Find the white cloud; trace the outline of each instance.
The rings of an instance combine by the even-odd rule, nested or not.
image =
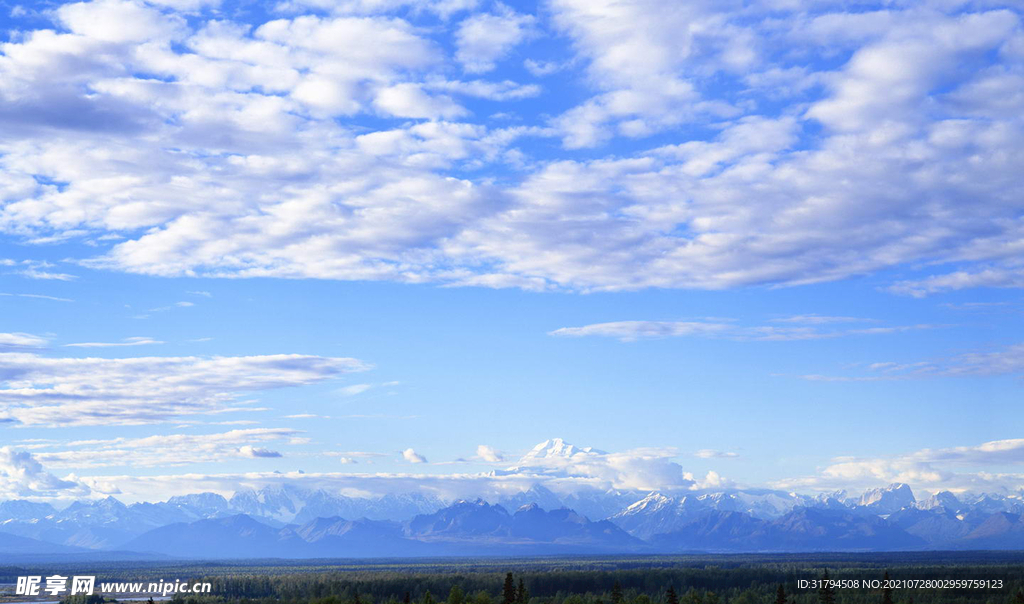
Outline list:
[[[49,340],[45,338],[31,334],[25,333],[0,333],[0,351],[14,351],[35,350],[47,347]]]
[[[701,449],[694,453],[696,457],[704,459],[721,458],[721,459],[738,457],[738,454],[734,452],[722,451],[711,449]]]
[[[871,459],[853,458],[837,458],[817,475],[779,481],[776,486],[783,488],[813,488],[821,490],[858,487],[866,488],[894,482],[905,482],[917,489],[933,491],[941,490],[1009,493],[1018,492],[1024,487],[1024,472],[998,473],[983,469],[963,471],[965,467],[974,466],[995,467],[1024,464],[1024,439],[1010,439],[983,443],[979,445],[920,450],[904,455]]]
[[[463,116],[468,114],[467,110],[455,103],[450,97],[442,96],[431,96],[425,93],[421,85],[410,83],[402,83],[382,89],[378,92],[373,104],[380,110],[393,116],[400,117],[435,119],[448,119]]]
[[[0,370],[5,388],[0,388],[0,416],[22,424],[51,426],[141,424],[161,422],[188,415],[230,412],[248,408],[239,406],[237,399],[241,393],[310,384],[337,377],[345,373],[367,369],[367,365],[355,359],[292,355],[275,355],[240,357],[142,357],[122,359],[87,358],[48,358],[28,353],[0,353]]]
[[[901,281],[894,284],[887,289],[893,293],[909,295],[920,298],[936,293],[981,287],[1014,288],[1024,287],[1024,269],[1018,268],[1001,267],[970,271],[958,271],[945,274],[930,276],[922,279]]]
[[[410,463],[416,464],[425,463],[427,462],[427,459],[423,456],[415,452],[413,448],[408,448],[402,452],[403,459]]]
[[[548,335],[573,337],[594,336],[614,337],[624,341],[632,341],[643,338],[652,338],[699,335],[705,335],[726,332],[732,330],[733,326],[728,324],[682,321],[621,321],[593,324],[580,327],[567,327],[554,330]]]
[[[64,25],[73,32],[88,38],[105,42],[120,43],[141,43],[163,38],[177,37],[183,23],[180,17],[167,15],[146,6],[139,2],[115,0],[97,0],[90,2],[82,2],[63,5],[57,9],[57,14]]]
[[[72,475],[61,479],[45,471],[42,465],[29,452],[16,450],[9,446],[0,447],[0,497],[5,498],[76,496],[89,494],[89,488]]]
[[[624,452],[610,453],[566,445],[559,450],[565,455],[539,456],[526,455],[509,468],[482,473],[466,474],[394,473],[374,472],[350,473],[258,472],[210,474],[199,473],[156,475],[109,475],[83,477],[82,481],[97,490],[114,489],[124,494],[126,500],[152,500],[182,493],[210,491],[230,494],[237,489],[286,484],[312,489],[323,488],[334,492],[351,490],[368,495],[375,494],[422,492],[449,499],[481,496],[492,501],[539,484],[563,494],[622,489],[685,491],[698,488],[698,484],[728,486],[734,483],[713,472],[699,481],[684,473],[678,464],[671,461],[676,452],[672,449],[643,448]],[[360,451],[324,452],[324,456],[338,458],[343,465],[369,464],[391,455]],[[412,457],[423,458],[412,450],[406,450]]]
[[[228,432],[207,434],[162,434],[137,438],[120,437],[111,439],[101,439],[51,443],[46,446],[47,450],[36,453],[37,460],[49,467],[89,468],[112,467],[156,467],[219,462],[234,458],[263,458],[282,457],[281,453],[254,444],[288,440],[301,433],[295,430],[275,428],[234,429]]]
[[[371,384],[354,384],[337,389],[339,393],[345,396],[354,396],[365,392],[374,386]]]
[[[866,365],[867,374],[835,376],[814,374],[801,376],[805,379],[813,381],[851,382],[862,381],[882,381],[911,379],[933,377],[954,377],[1016,375],[1024,374],[1024,344],[1015,344],[999,350],[984,352],[970,352],[930,361],[896,362],[887,361],[875,362]]]
[[[281,453],[264,448],[255,447],[248,445],[246,445],[239,448],[239,452],[243,457],[258,458],[275,458],[282,457]]]
[[[540,444],[506,470],[495,471],[497,475],[514,476],[533,476],[545,481],[546,485],[557,489],[560,484],[571,490],[577,489],[582,486],[601,489],[673,490],[691,488],[695,482],[684,473],[682,467],[672,460],[678,454],[674,448],[641,448],[620,452],[609,453],[591,448],[580,448],[570,445],[559,439],[553,439]]]
[[[499,4],[497,14],[478,14],[468,17],[461,22],[455,34],[456,51],[455,57],[463,66],[464,70],[470,73],[483,73],[494,69],[497,62],[505,57],[509,51],[531,35],[535,20],[533,16],[519,14],[504,5]]]
[[[6,293],[0,293],[0,296],[11,296],[47,300],[63,302],[74,302],[74,299],[53,296],[38,294],[28,294],[20,293],[16,294]]]
[[[1018,90],[1024,69],[1019,15],[996,4],[895,4],[878,11],[852,11],[832,2],[809,11],[792,4],[555,0],[536,16],[504,9],[464,14],[477,3],[382,0],[287,2],[275,20],[254,25],[208,10],[200,0],[163,1],[98,0],[58,6],[53,30],[31,23],[0,47],[0,232],[15,240],[40,244],[80,240],[99,249],[85,266],[164,276],[318,278],[589,291],[786,285],[830,281],[908,265],[923,273],[893,287],[914,296],[973,286],[1021,287],[1020,148],[1024,128]],[[531,30],[549,26],[567,35],[572,52],[548,48],[522,61],[536,75],[564,67],[565,79],[549,90],[505,80],[451,80],[457,61],[482,72],[504,59]],[[494,128],[476,105],[533,98],[504,111],[520,130]],[[593,148],[584,155],[515,145],[523,137],[560,137],[564,146]],[[5,269],[34,278],[73,279],[73,274],[41,265],[4,263]],[[656,148],[641,139],[661,133]],[[625,137],[628,145],[598,148]],[[548,102],[571,97],[572,107]]]
[[[584,326],[560,328],[548,333],[553,336],[572,337],[596,336],[613,337],[625,342],[647,339],[671,337],[691,337],[724,338],[739,340],[774,341],[809,340],[868,335],[881,335],[933,328],[938,326],[924,324],[903,326],[883,326],[864,328],[830,328],[828,324],[855,321],[855,319],[828,317],[793,317],[780,322],[804,324],[796,327],[762,326],[744,326],[733,322],[713,321],[624,321],[592,324]]]
[[[478,445],[476,452],[476,456],[486,462],[491,463],[498,463],[504,461],[505,459],[504,455],[499,451],[492,447],[487,445]]]
[[[129,337],[124,339],[120,342],[110,343],[96,342],[74,343],[65,344],[66,347],[95,348],[116,347],[125,347],[147,345],[163,344],[164,342],[156,340],[150,337],[137,336],[135,337]]]

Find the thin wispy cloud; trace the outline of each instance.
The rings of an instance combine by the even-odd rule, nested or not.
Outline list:
[[[337,392],[342,395],[348,397],[355,396],[369,390],[374,386],[371,384],[353,384],[340,388]]]
[[[163,467],[218,462],[236,458],[280,458],[282,454],[263,445],[271,442],[286,444],[288,439],[301,433],[295,430],[276,428],[250,428],[210,434],[162,434],[138,438],[123,437],[103,440],[82,441],[51,445],[50,450],[36,453],[36,458],[48,467],[66,468],[131,467]]]
[[[0,293],[0,296],[17,297],[29,298],[46,300],[64,302],[74,302],[74,300],[69,298],[60,297],[38,294],[32,294],[18,293],[14,294],[10,293]]]
[[[149,424],[195,414],[251,412],[267,408],[249,405],[241,396],[246,393],[312,384],[370,368],[357,359],[293,355],[275,355],[236,357],[142,357],[119,359],[91,358],[51,358],[28,353],[0,353],[0,374],[6,387],[0,389],[0,416],[24,425],[46,425],[55,426]]]
[[[739,456],[737,453],[728,451],[722,451],[711,449],[701,449],[694,453],[694,456],[703,459],[724,459],[735,458]]]
[[[136,346],[155,345],[164,344],[163,341],[156,340],[150,337],[140,336],[126,338],[119,342],[93,342],[71,343],[63,345],[66,347],[91,348],[128,347]]]
[[[9,351],[26,351],[37,350],[45,348],[49,345],[49,339],[36,335],[25,333],[0,333],[0,352]]]
[[[625,342],[647,339],[655,339],[675,337],[721,338],[725,339],[759,341],[786,341],[827,339],[853,336],[882,335],[911,331],[933,329],[942,326],[925,324],[896,326],[858,327],[835,328],[833,324],[870,321],[865,319],[856,319],[833,317],[796,317],[777,321],[788,325],[744,326],[734,322],[708,321],[622,321],[592,324],[578,327],[566,327],[550,331],[548,335],[563,337],[579,337],[594,336],[615,338]]]
[[[865,367],[867,373],[852,375],[807,374],[800,377],[810,381],[833,382],[871,382],[944,377],[975,377],[1013,375],[1024,375],[1024,344],[1016,344],[1001,349],[983,352],[970,352],[933,360],[904,362],[881,361],[869,363]]]

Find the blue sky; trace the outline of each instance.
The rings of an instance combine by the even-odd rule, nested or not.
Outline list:
[[[553,436],[608,452],[580,460],[560,488],[683,489],[764,486],[810,492],[905,481],[922,490],[1016,491],[1024,487],[1020,378],[1024,368],[1021,242],[1024,38],[1019,7],[999,2],[597,2],[492,3],[479,0],[243,3],[208,0],[97,1],[0,5],[0,497],[160,499],[187,489],[223,491],[287,480],[364,493],[424,488],[448,495],[489,488],[487,472],[508,467],[535,444]],[[530,485],[527,475],[502,481],[502,489]]]

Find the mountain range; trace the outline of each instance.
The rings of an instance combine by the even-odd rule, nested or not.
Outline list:
[[[417,493],[361,499],[289,487],[242,491],[228,499],[210,492],[173,497],[164,502],[124,504],[113,497],[92,501],[77,501],[59,511],[48,504],[19,500],[0,502],[0,559],[28,555],[80,555],[99,552],[134,552],[145,555],[199,558],[274,557],[285,558],[468,555],[512,555],[608,553],[882,551],[941,549],[1024,549],[1024,499],[997,495],[962,497],[943,491],[919,501],[907,485],[895,484],[852,498],[841,492],[815,497],[768,490],[736,490],[679,494],[632,493],[637,499],[597,522],[565,505],[566,499],[539,484],[492,504],[483,500],[446,502],[429,495]],[[571,498],[608,509],[632,494],[616,491]]]
[[[495,471],[494,475],[531,473],[539,480],[524,490],[511,490],[487,501],[483,499],[447,501],[429,492],[392,493],[377,497],[353,497],[318,489],[305,489],[289,484],[237,491],[228,498],[214,492],[183,494],[164,501],[125,504],[115,498],[77,501],[59,510],[49,504],[23,500],[0,501],[0,561],[15,556],[151,555],[185,557],[333,557],[663,552],[880,551],[938,549],[1024,549],[1024,499],[1019,495],[935,493],[919,501],[908,485],[897,483],[853,496],[841,491],[813,496],[767,489],[686,490],[669,493],[594,489],[559,494],[544,486],[544,480],[568,477],[573,464],[604,452],[551,439],[537,445],[511,468]]]

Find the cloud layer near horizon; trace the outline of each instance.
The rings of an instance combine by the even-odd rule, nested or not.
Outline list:
[[[912,273],[890,289],[915,296],[978,285],[1020,287],[1024,159],[1024,39],[1018,7],[1006,2],[894,2],[847,9],[845,3],[705,2],[552,0],[536,15],[485,2],[286,2],[256,22],[235,21],[212,2],[97,0],[62,5],[34,19],[0,48],[0,233],[21,242],[90,242],[98,251],[76,259],[88,266],[145,274],[388,280],[534,289],[623,290],[653,287],[717,289],[751,284],[795,284],[839,279],[896,267]],[[914,267],[943,264],[920,275]]]
[[[54,499],[115,494],[131,500],[156,501],[176,494],[212,491],[227,495],[239,489],[288,485],[356,496],[379,496],[390,493],[427,493],[446,499],[485,497],[495,501],[538,484],[567,497],[611,490],[676,493],[744,488],[763,489],[765,485],[743,485],[713,470],[698,479],[673,460],[682,457],[672,448],[647,448],[611,453],[577,448],[562,455],[535,457],[528,453],[506,469],[488,472],[348,472],[258,471],[227,473],[68,476],[60,480],[43,467],[77,466],[98,468],[123,466],[126,449],[138,449],[143,464],[154,466],[171,466],[205,457],[217,460],[229,457],[277,457],[279,453],[244,443],[279,442],[294,438],[296,431],[283,429],[249,429],[202,435],[172,435],[138,439],[38,444],[44,451],[33,453],[8,447],[0,448],[0,496]],[[1016,494],[1024,487],[1024,439],[1008,439],[972,445],[920,450],[890,457],[870,458],[838,457],[816,474],[775,481],[770,487],[806,493],[846,490],[853,492],[899,482],[910,484],[918,493],[948,490],[956,492]],[[698,458],[736,459],[736,453],[702,450],[695,453]],[[349,452],[344,459],[387,456],[379,453]],[[401,453],[408,461],[408,450]]]

